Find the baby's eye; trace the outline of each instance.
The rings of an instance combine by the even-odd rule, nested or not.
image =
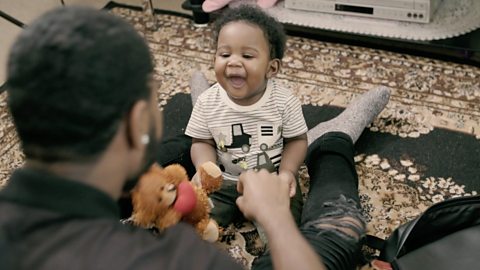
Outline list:
[[[220,53],[219,56],[225,58],[229,57],[231,55],[228,53]]]
[[[248,54],[244,54],[243,56],[244,58],[249,59],[253,58],[253,56]]]

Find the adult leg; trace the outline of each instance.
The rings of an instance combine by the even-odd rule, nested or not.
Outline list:
[[[358,179],[353,158],[354,154],[353,143],[348,135],[338,132],[332,132],[324,135],[309,146],[309,157],[306,162],[309,169],[310,181],[309,195],[305,203],[300,230],[312,246],[321,257],[328,269],[354,269],[357,263],[360,248],[359,241],[364,236],[365,224],[362,217],[358,193]]]
[[[191,93],[192,105],[194,106],[199,96],[206,90],[210,87],[210,86],[205,76],[201,71],[195,70],[192,73],[190,81],[190,87]]]
[[[385,88],[378,88],[368,92],[350,104],[348,108],[334,119],[318,125],[307,133],[309,145],[306,163],[310,177],[310,187],[308,196],[304,206],[300,230],[303,235],[321,258],[328,269],[354,269],[357,263],[360,245],[359,240],[364,236],[365,224],[362,218],[358,192],[358,179],[353,158],[354,154],[354,144],[366,126],[378,115],[388,102],[390,91]],[[268,253],[254,261],[253,269],[273,269],[270,254]]]
[[[162,141],[158,147],[156,159],[157,163],[164,167],[176,163],[182,165],[186,169],[188,174],[190,178],[196,173],[196,169],[191,160],[190,153],[191,143],[192,145],[192,139],[188,136],[182,134]]]
[[[310,177],[310,187],[307,199],[304,206],[300,229],[301,232],[314,249],[321,257],[328,269],[355,269],[359,252],[359,241],[364,233],[365,225],[361,215],[358,193],[358,182],[353,159],[353,143],[348,135],[338,132],[331,132],[324,135],[310,145],[306,162]],[[255,261],[252,269],[273,269],[270,254],[267,253]]]

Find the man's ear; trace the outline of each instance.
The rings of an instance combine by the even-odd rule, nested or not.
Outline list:
[[[277,58],[270,60],[269,65],[269,70],[268,70],[266,75],[267,79],[269,79],[277,75],[280,70],[281,66],[281,60]]]
[[[143,100],[139,100],[133,105],[127,117],[127,125],[126,134],[129,145],[133,148],[138,148],[144,147],[145,143],[143,141],[142,137],[148,136],[149,126],[148,128],[149,122],[148,105],[147,101]]]

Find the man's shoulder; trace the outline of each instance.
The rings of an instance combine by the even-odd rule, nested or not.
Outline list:
[[[216,246],[201,239],[196,232],[190,225],[184,223],[180,223],[152,236],[152,232],[134,227],[126,228],[127,232],[121,234],[132,234],[132,240],[128,242],[125,238],[126,243],[134,246],[138,253],[138,258],[144,258],[153,263],[152,265],[162,264],[170,267],[160,267],[163,269],[242,269],[228,255],[217,248]]]
[[[105,218],[83,219],[57,216],[47,213],[38,214],[34,211],[27,213],[34,214],[16,229],[11,222],[0,219],[0,232],[15,236],[10,245],[14,254],[16,243],[26,247],[24,256],[11,255],[14,257],[22,257],[22,265],[32,269],[34,264],[38,259],[35,254],[49,254],[41,259],[44,266],[38,269],[48,269],[46,266],[57,265],[61,269],[65,269],[67,261],[60,254],[74,254],[78,255],[68,259],[68,265],[82,265],[86,269],[219,269],[242,269],[228,256],[211,244],[201,240],[191,226],[183,223],[178,224],[156,235],[152,231],[129,225],[123,224],[117,220]],[[28,252],[31,248],[37,252]],[[36,235],[33,239],[30,235]]]

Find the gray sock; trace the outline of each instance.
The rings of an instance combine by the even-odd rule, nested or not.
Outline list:
[[[380,86],[367,92],[359,97],[352,101],[342,113],[336,117],[326,122],[322,122],[307,132],[308,144],[309,145],[324,134],[329,132],[336,131],[345,133],[351,138],[354,143],[356,142],[367,125],[368,126],[384,108],[388,102],[390,95],[390,89],[384,86]]]
[[[206,90],[210,87],[210,86],[205,76],[201,71],[196,70],[192,73],[190,81],[191,96],[192,100],[192,105],[194,106],[199,96]]]

